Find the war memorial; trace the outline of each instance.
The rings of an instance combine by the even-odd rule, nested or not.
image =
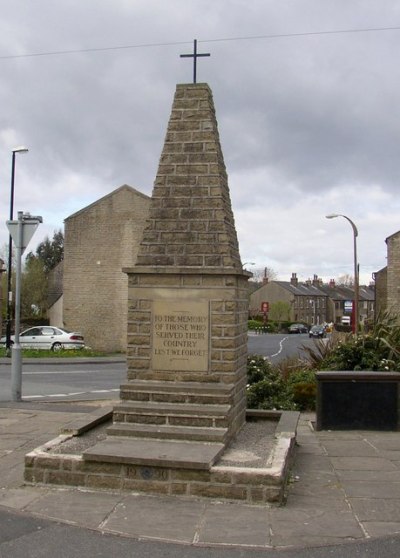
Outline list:
[[[212,95],[209,85],[193,83],[177,86],[151,200],[149,218],[145,227],[135,266],[120,271],[128,275],[127,380],[120,388],[120,401],[110,413],[95,417],[94,424],[113,415],[105,435],[78,454],[69,452],[67,447],[82,430],[78,426],[26,456],[25,477],[26,482],[138,491],[159,494],[225,498],[250,502],[282,502],[294,443],[298,413],[246,413],[247,333],[248,303],[247,281],[251,274],[242,268],[227,178]],[[240,448],[240,438],[248,445],[254,436],[256,447]]]

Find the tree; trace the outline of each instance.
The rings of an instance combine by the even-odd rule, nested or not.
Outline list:
[[[273,320],[279,323],[290,320],[290,314],[291,306],[289,302],[282,301],[278,301],[271,304],[269,310],[269,319]]]
[[[62,231],[60,230],[54,232],[52,241],[47,237],[38,246],[35,254],[31,251],[27,256],[25,262],[25,267],[22,275],[21,294],[21,312],[23,317],[38,317],[45,318],[48,307],[47,301],[48,293],[48,276],[51,270],[55,268],[63,259],[64,247],[64,237]]]
[[[54,232],[52,241],[48,236],[39,244],[36,250],[36,255],[31,252],[27,255],[26,259],[27,263],[30,259],[35,258],[39,259],[42,263],[44,271],[46,275],[53,269],[63,260],[64,250],[64,236],[62,230],[54,231]]]
[[[21,315],[25,318],[33,317],[42,318],[46,317],[47,303],[48,282],[42,261],[38,258],[32,256],[26,263],[21,282]]]
[[[277,277],[277,273],[271,268],[266,267],[262,268],[249,269],[253,273],[253,277],[249,281],[249,293],[253,292],[263,285],[264,279],[268,279],[268,281],[275,280]]]
[[[354,279],[352,275],[348,274],[344,274],[342,275],[337,277],[336,282],[337,285],[342,286],[353,287],[354,285]]]

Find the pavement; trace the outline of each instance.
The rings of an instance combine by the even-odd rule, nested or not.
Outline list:
[[[334,548],[334,545],[368,543],[400,532],[400,433],[368,431],[331,431],[315,432],[313,428],[314,414],[302,414],[298,427],[296,456],[285,505],[280,507],[201,499],[144,495],[136,493],[101,492],[65,487],[44,487],[23,485],[24,455],[57,436],[61,428],[80,418],[84,419],[91,411],[110,402],[91,402],[45,403],[6,403],[0,405],[0,517],[16,517],[21,521],[54,521],[58,524],[84,528],[90,534],[115,535],[135,541],[189,545],[194,556],[201,548],[215,549],[230,549],[233,557],[251,549],[255,557],[260,550],[264,553],[293,550],[293,556],[303,556],[304,549]],[[398,555],[400,540],[395,537],[393,543]],[[109,538],[103,537],[104,546],[109,544]],[[0,536],[0,555],[3,542]],[[4,556],[15,556],[8,551]]]

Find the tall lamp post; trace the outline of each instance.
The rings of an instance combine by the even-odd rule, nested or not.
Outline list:
[[[11,341],[11,314],[12,292],[12,238],[9,234],[8,263],[7,292],[7,303],[6,326],[6,349],[7,355],[10,355]],[[11,184],[10,201],[10,213],[9,218],[11,222],[13,220],[14,204],[14,193],[15,171],[15,165],[16,153],[27,153],[29,150],[25,147],[21,146],[12,150]]]
[[[344,215],[340,214],[330,214],[325,217],[330,219],[338,217],[342,217],[346,219],[350,224],[352,228],[353,232],[354,258],[354,292],[353,321],[353,331],[356,335],[358,333],[359,317],[358,309],[359,301],[359,273],[357,257],[357,241],[358,231],[356,226],[354,222],[348,217]]]

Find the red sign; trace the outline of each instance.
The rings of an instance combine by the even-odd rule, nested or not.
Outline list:
[[[264,312],[268,312],[269,310],[269,303],[267,302],[262,302],[261,305],[261,311]]]

